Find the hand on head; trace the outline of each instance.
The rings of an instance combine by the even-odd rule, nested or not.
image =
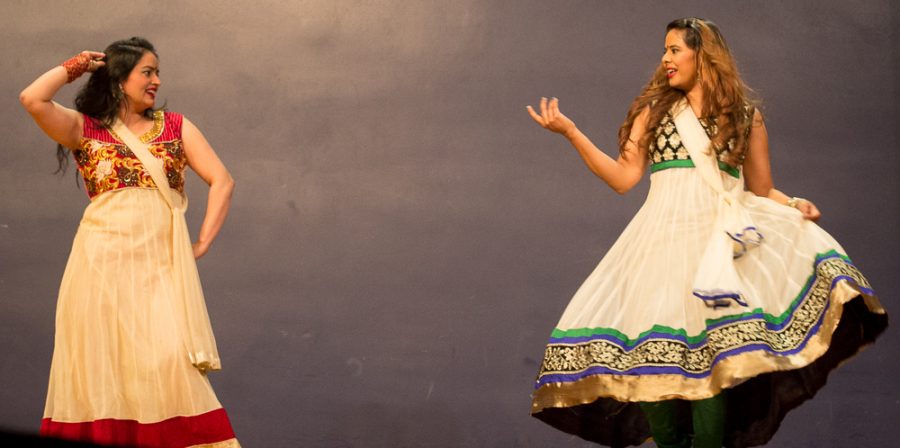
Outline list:
[[[88,72],[94,72],[101,67],[105,66],[106,62],[102,60],[107,56],[103,52],[89,51],[83,51],[80,55],[86,55],[89,59]]]
[[[82,75],[87,72],[93,72],[106,64],[101,60],[105,57],[104,53],[86,50],[81,52],[77,55],[63,62],[60,66],[64,67],[67,73],[67,83],[71,83]]]

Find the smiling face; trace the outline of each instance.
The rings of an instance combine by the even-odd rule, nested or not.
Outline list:
[[[147,109],[154,107],[157,91],[161,83],[159,76],[159,64],[157,56],[152,52],[146,51],[130,73],[128,77],[121,85],[127,100],[127,104],[134,112],[141,113]]]
[[[662,58],[662,64],[666,70],[669,86],[686,92],[690,91],[696,83],[698,76],[696,52],[687,45],[684,40],[685,31],[680,29],[672,29],[667,33],[665,41],[665,52]]]

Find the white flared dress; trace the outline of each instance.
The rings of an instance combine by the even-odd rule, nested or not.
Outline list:
[[[803,219],[799,211],[743,190],[741,171],[707,156],[729,198],[710,186],[685,146],[672,111],[661,120],[649,149],[651,164],[650,187],[646,202],[572,299],[552,333],[534,388],[532,414],[562,430],[611,446],[640,445],[649,435],[647,424],[636,403],[675,399],[694,400],[708,398],[728,388],[727,446],[754,446],[768,441],[786,412],[814,394],[830,370],[877,336],[886,325],[886,315],[867,282],[835,240],[815,223]],[[751,239],[737,231],[726,234],[719,219],[731,202],[739,206]],[[735,241],[736,250],[710,264],[711,241],[720,237]],[[717,263],[726,268],[733,278],[719,281]],[[703,131],[712,136],[715,123],[703,122]]]
[[[173,266],[173,213],[139,159],[115,136],[93,119],[86,117],[82,145],[74,153],[91,200],[79,226],[61,284],[57,309],[55,343],[46,404],[41,430],[42,435],[107,445],[151,447],[238,446],[228,418],[203,372],[192,363],[180,324],[184,306],[178,298],[182,288]],[[153,129],[140,138],[162,163],[171,189],[181,191],[186,160],[181,141],[181,115],[157,112]]]

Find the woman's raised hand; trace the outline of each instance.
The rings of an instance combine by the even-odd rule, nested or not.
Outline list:
[[[101,60],[105,58],[105,54],[101,52],[91,51],[85,50],[61,64],[68,70],[70,77],[70,82],[75,79],[71,79],[74,71],[77,74],[76,78],[85,72],[94,72],[101,67],[105,65],[105,62]]]
[[[87,72],[94,72],[106,63],[100,60],[105,56],[103,53],[91,51],[83,51],[60,64],[65,69],[67,76],[66,82],[71,83]]]
[[[79,54],[87,57],[89,61],[88,65],[87,72],[94,72],[98,69],[106,64],[102,59],[106,56],[103,52],[90,51],[83,51]]]
[[[539,115],[529,104],[526,108],[531,117],[540,125],[546,129],[560,134],[567,135],[576,130],[575,123],[559,111],[559,101],[556,97],[548,101],[547,97],[542,97],[540,101],[540,107],[541,111]]]

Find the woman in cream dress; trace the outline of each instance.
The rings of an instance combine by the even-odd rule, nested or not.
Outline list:
[[[60,168],[64,168],[68,147],[74,156],[90,200],[80,224],[61,284],[57,309],[55,344],[41,435],[110,445],[152,447],[238,446],[228,418],[210,386],[206,372],[221,368],[194,260],[207,253],[227,214],[234,183],[231,176],[198,129],[180,114],[153,109],[160,84],[158,57],[152,45],[142,38],[133,38],[114,42],[103,53],[85,51],[43,74],[21,93],[20,101],[42,130],[59,144]],[[197,241],[191,245],[185,222],[184,169],[189,166],[209,185],[208,207]],[[52,101],[59,89],[88,71],[92,75],[76,97],[74,111]]]

